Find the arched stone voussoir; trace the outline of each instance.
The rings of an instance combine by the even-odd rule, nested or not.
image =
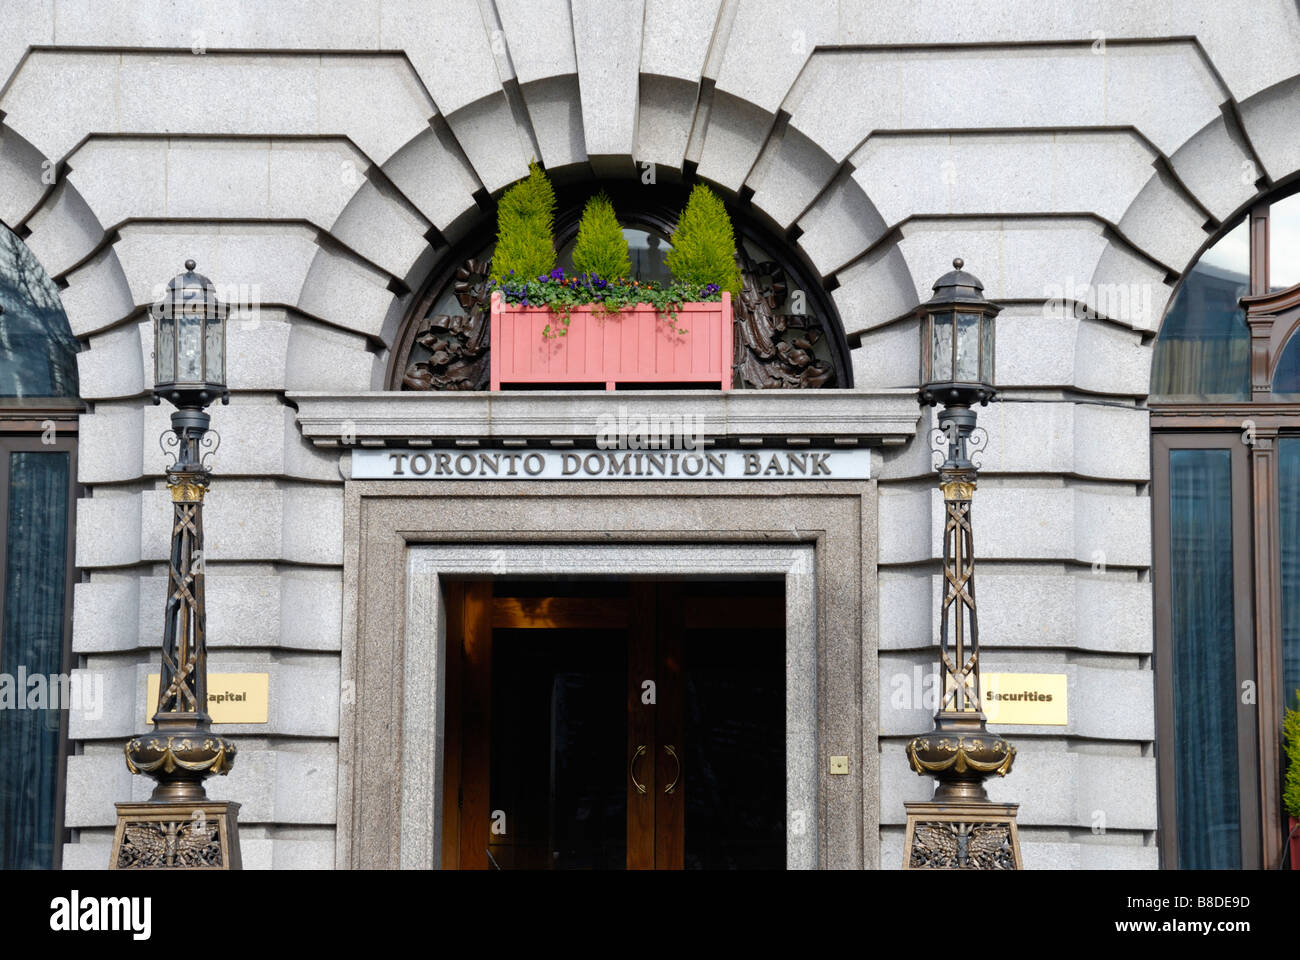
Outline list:
[[[375,340],[382,340],[385,330],[385,320],[396,296],[390,287],[391,279],[368,264],[331,245],[316,248],[295,300],[289,302],[305,313],[342,328],[355,331]]]
[[[859,182],[847,171],[839,174],[798,221],[801,232],[798,243],[812,263],[823,276],[828,276],[838,271],[886,235],[888,229],[879,211]]]
[[[474,195],[485,188],[446,124],[436,119],[432,124],[421,131],[391,157],[381,168],[384,174],[443,236],[454,243],[480,214]]]
[[[73,336],[82,337],[113,327],[135,312],[137,305],[128,280],[114,246],[109,244],[64,277],[67,286],[60,291],[60,298]]]
[[[882,245],[837,274],[839,286],[831,293],[847,337],[887,324],[914,309],[918,301],[911,271],[903,252],[896,243],[891,242]]]
[[[1226,119],[1222,115],[1212,120],[1168,158],[1170,165],[1186,189],[1218,220],[1225,221],[1256,195],[1256,182],[1263,173],[1239,134],[1228,126]]]
[[[394,277],[405,278],[410,275],[413,266],[429,245],[430,222],[388,183],[379,178],[365,178],[329,228],[329,233],[344,246],[377,265]]]
[[[79,190],[65,177],[46,195],[43,203],[29,218],[27,225],[30,233],[24,240],[50,277],[60,277],[89,256],[105,239],[105,226]]]
[[[839,163],[818,144],[791,124],[766,142],[756,165],[745,183],[753,192],[753,203],[764,208],[783,229],[789,227],[818,197],[839,171]]]
[[[1244,101],[1239,107],[1242,124],[1269,177],[1276,182],[1300,169],[1300,139],[1296,135],[1296,118],[1300,116],[1300,75],[1296,75],[1273,85]]]
[[[12,228],[24,222],[41,202],[49,190],[55,174],[54,161],[47,158],[32,144],[14,130],[0,121],[0,222]]]
[[[1165,171],[1157,168],[1116,225],[1125,238],[1146,255],[1173,270],[1181,270],[1208,238],[1204,213],[1189,201],[1185,193]]]
[[[503,91],[498,91],[468,104],[445,116],[446,123],[453,133],[460,150],[472,168],[476,177],[489,192],[494,192],[527,175],[527,165],[534,151],[520,126]]]

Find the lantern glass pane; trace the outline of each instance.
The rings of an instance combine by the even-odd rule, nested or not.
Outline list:
[[[175,378],[175,356],[176,344],[174,319],[164,310],[156,320],[158,333],[156,349],[155,383],[171,383]]]
[[[920,334],[919,356],[920,360],[920,374],[919,383],[923,384],[933,381],[931,376],[930,351],[931,336],[930,329],[930,317],[927,313],[918,325]]]
[[[206,382],[216,384],[224,384],[224,323],[219,311],[214,311],[214,315],[208,320],[206,328],[206,349],[205,353],[206,371]]]
[[[178,367],[176,380],[179,382],[194,383],[202,382],[202,354],[203,306],[201,301],[197,303],[189,302],[181,306],[178,324]]]
[[[932,354],[932,363],[931,376],[932,382],[945,382],[952,379],[953,367],[953,313],[943,313],[933,315]]]
[[[981,319],[981,381],[990,385],[994,384],[994,321],[993,317],[986,316]]]
[[[957,358],[955,380],[963,382],[977,382],[979,378],[979,314],[957,314]]]

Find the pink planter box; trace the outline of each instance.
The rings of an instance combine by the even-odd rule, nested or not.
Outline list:
[[[544,308],[502,303],[499,291],[491,297],[490,389],[497,392],[503,385],[599,383],[611,391],[617,384],[658,383],[713,383],[730,390],[732,378],[733,329],[730,293],[724,293],[720,302],[687,302],[678,309],[676,323],[658,315],[653,307],[643,306],[611,313],[599,305],[572,307],[567,334],[556,339],[544,339],[542,330],[549,324],[553,333],[563,328],[561,315]]]

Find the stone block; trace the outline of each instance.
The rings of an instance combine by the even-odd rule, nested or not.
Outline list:
[[[446,235],[456,232],[456,225],[471,213],[477,216],[477,208],[472,195],[483,187],[446,124],[435,123],[431,127],[421,132],[396,153],[384,166],[384,172],[390,179],[430,222]]]
[[[379,27],[385,48],[405,50],[441,112],[450,114],[481,98],[501,92],[501,81],[496,71],[491,44],[502,42],[491,36],[485,27],[479,4],[473,0],[450,0],[431,5],[419,0],[385,0],[379,7]],[[307,19],[320,19],[318,15]]]
[[[134,311],[136,304],[114,246],[104,248],[64,278],[69,285],[60,291],[60,299],[74,336],[84,337],[117,324]]]
[[[446,119],[466,157],[486,189],[491,193],[527,175],[527,165],[533,151],[527,143],[527,137],[519,128],[516,118],[504,94],[500,93],[480,99],[462,108]]]
[[[719,87],[714,90],[708,117],[708,124],[697,170],[699,177],[714,182],[733,192],[738,192],[745,181],[771,131],[776,116],[746,100],[730,94]]]
[[[141,559],[141,505],[138,495],[122,493],[114,495],[105,492],[93,498],[82,498],[77,501],[76,528],[76,565],[83,568],[120,566],[138,563]]]
[[[521,86],[545,78],[577,73],[570,5],[564,0],[497,0],[495,5],[514,70]]]
[[[581,100],[582,119],[587,153],[591,156],[624,156],[632,153],[636,145],[639,70],[646,0],[571,0],[570,9]]]
[[[25,242],[48,275],[52,277],[59,277],[88,257],[104,237],[104,228],[84,199],[68,179],[63,179],[54,189],[27,223],[31,233],[25,238]]]
[[[896,323],[872,329],[862,334],[860,347],[851,353],[854,386],[861,389],[916,387],[919,380],[919,347],[916,321],[908,318]],[[897,457],[898,451],[886,451],[886,457]]]
[[[284,356],[286,390],[336,390],[354,392],[384,385],[373,381],[377,360],[361,337],[302,318],[295,318],[289,333]]]
[[[1240,116],[1246,135],[1269,176],[1275,179],[1285,176],[1300,168],[1300,145],[1287,131],[1287,125],[1300,107],[1300,77],[1291,77],[1261,91],[1240,104]]]
[[[924,298],[918,298],[909,264],[899,246],[891,243],[882,245],[837,274],[840,285],[831,293],[847,336],[851,336],[891,322],[912,312]]]
[[[134,575],[96,574],[89,579],[73,585],[73,624],[72,649],[77,654],[132,650],[138,645],[137,614],[139,599],[139,581]],[[161,617],[161,602],[157,608]]]
[[[652,76],[687,81],[693,88],[702,76],[722,5],[721,0],[705,0],[683,3],[678,0],[645,0],[645,10],[640,58],[640,70],[643,84]]]
[[[128,401],[115,403],[103,402],[97,403],[93,412],[82,414],[79,419],[77,469],[79,482],[87,485],[118,482],[138,479],[144,471],[144,450],[150,446],[158,456],[150,458],[158,462],[155,470],[162,470],[162,457],[157,445],[158,433],[152,433],[149,443],[145,441],[143,407],[138,403]]]
[[[634,155],[638,161],[677,170],[682,167],[694,121],[698,81],[642,74],[641,78],[636,147]]]
[[[920,220],[904,225],[900,246],[914,281],[913,305],[931,298],[933,282],[952,269],[953,258],[963,258],[966,270],[977,276],[984,284],[984,295],[991,300],[1044,300],[1068,295],[1070,289],[1087,284],[1108,244],[1098,221],[1061,218],[1029,218],[1012,220]]]
[[[152,319],[146,315],[135,325],[123,325],[98,336],[90,337],[90,349],[80,351],[77,355],[79,396],[84,400],[100,400],[139,396],[145,389],[144,359],[152,353],[153,327]],[[142,352],[142,342],[148,342],[149,353]]]
[[[537,139],[542,161],[548,170],[553,171],[575,164],[585,163],[588,157],[581,113],[574,105],[581,101],[576,73],[537,80],[522,87],[521,93]]]
[[[803,233],[799,237],[799,245],[819,272],[826,277],[837,271],[881,239],[886,232],[884,222],[868,195],[848,173],[840,173],[800,217],[798,224]]]
[[[1169,159],[1172,168],[1193,196],[1219,220],[1224,221],[1254,197],[1256,190],[1254,184],[1262,173],[1237,134],[1228,130],[1225,119],[1221,116],[1212,120],[1177,150]]]
[[[378,338],[382,329],[382,321],[394,296],[387,286],[388,279],[374,268],[337,250],[318,247],[299,294],[291,301],[307,313],[339,326]]]
[[[752,202],[769,216],[783,229],[787,229],[808,209],[837,174],[839,166],[817,143],[792,126],[788,126],[783,134],[768,141],[746,183],[754,191]]]
[[[1186,199],[1185,193],[1168,174],[1156,170],[1117,226],[1127,239],[1148,256],[1181,272],[1209,237],[1204,228],[1206,216]]]
[[[91,656],[86,658],[86,666],[71,672],[84,692],[82,708],[70,710],[68,720],[68,739],[77,741],[126,739],[143,731],[143,709],[134,709],[144,702],[143,680],[138,682],[137,673],[145,668],[120,657]],[[117,752],[118,762],[122,762],[122,754]]]
[[[21,224],[42,200],[48,188],[43,178],[51,172],[52,162],[14,131],[0,123],[0,223]],[[0,50],[0,72],[4,69],[3,50]]]
[[[982,559],[1062,560],[1144,568],[1150,566],[1149,498],[1118,493],[1099,493],[1060,487],[985,487],[978,492],[972,514],[980,543],[979,554]],[[917,491],[880,491],[880,559],[881,564],[918,562],[941,558],[944,509],[941,493],[936,489]],[[914,534],[928,523],[932,531],[928,553]]]

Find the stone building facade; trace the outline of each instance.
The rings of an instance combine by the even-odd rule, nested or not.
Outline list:
[[[989,786],[993,799],[1017,801],[1027,868],[1156,868],[1161,862],[1153,594],[1151,364],[1161,318],[1189,265],[1250,205],[1300,172],[1300,20],[1294,3],[890,3],[823,0],[365,0],[204,3],[0,0],[0,215],[54,280],[80,353],[71,667],[104,680],[104,710],[69,718],[62,865],[105,868],[118,800],[146,798],[150,783],[127,772],[121,746],[146,720],[145,677],[156,669],[171,516],[157,441],[168,410],[151,405],[152,301],[186,258],[250,310],[229,325],[229,405],[211,411],[222,439],[206,513],[210,670],[269,674],[269,722],[222,728],[241,745],[234,771],[209,783],[210,796],[239,800],[243,863],[252,869],[434,864],[436,849],[438,599],[422,593],[438,572],[654,570],[734,575],[751,567],[786,577],[789,639],[804,630],[809,676],[787,687],[792,730],[807,727],[813,765],[802,773],[814,831],[790,847],[791,865],[890,869],[902,864],[904,801],[927,799],[930,782],[908,769],[903,743],[929,728],[933,708],[912,695],[935,662],[943,506],[934,482],[929,411],[917,407],[917,305],[959,256],[997,304],[997,401],[979,412],[989,438],[974,508],[985,670],[1067,676],[1068,725],[1006,728],[1020,750],[1012,775]],[[709,182],[806,273],[845,348],[837,383],[824,389],[597,397],[401,390],[394,352],[434,281],[493,220],[494,202],[536,157],[560,185]],[[838,441],[870,452],[870,480],[617,486],[603,481],[439,482],[352,480],[354,451],[390,446],[568,449],[621,403],[675,403],[720,444],[780,449]],[[825,775],[830,754],[851,757],[848,777]]]

